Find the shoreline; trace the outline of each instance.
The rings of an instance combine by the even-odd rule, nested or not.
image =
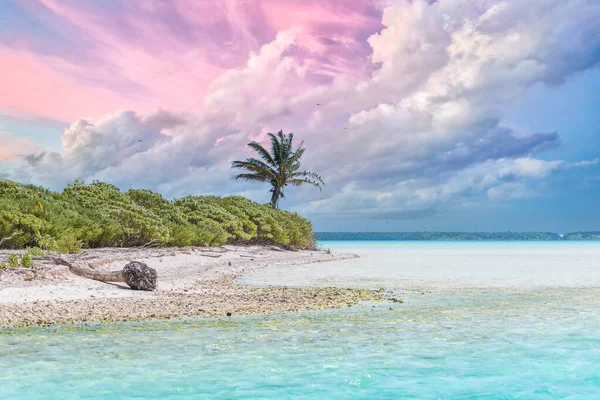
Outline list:
[[[246,273],[269,266],[280,265],[304,265],[359,257],[353,254],[341,253],[332,254],[321,250],[286,251],[272,246],[241,246],[230,245],[217,248],[114,248],[92,249],[78,255],[63,256],[76,265],[105,270],[119,270],[127,262],[136,260],[145,262],[158,272],[158,287],[156,291],[148,292],[132,290],[124,284],[100,282],[74,275],[64,266],[43,264],[32,270],[0,270],[0,327],[5,328],[38,325],[155,320],[160,319],[215,317],[233,315],[264,314],[342,308],[354,305],[361,301],[383,299],[382,294],[373,290],[333,288],[292,288],[277,286],[258,288],[236,284],[236,280]],[[0,258],[10,252],[2,250]]]

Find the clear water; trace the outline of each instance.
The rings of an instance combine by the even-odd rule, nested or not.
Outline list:
[[[360,307],[336,311],[184,321],[132,323],[70,327],[56,327],[0,331],[0,398],[32,399],[197,398],[311,398],[320,399],[359,398],[560,399],[565,398],[598,399],[600,394],[600,287],[592,285],[530,285],[529,277],[524,284],[514,284],[514,280],[505,280],[499,285],[435,286],[431,289],[395,288],[405,299],[405,303],[365,304]],[[458,282],[466,282],[463,268],[457,268]],[[376,253],[374,248],[361,244],[365,253]],[[395,252],[400,261],[403,249],[380,249]],[[377,263],[365,262],[365,268],[377,270]],[[423,257],[434,248],[424,246]],[[600,269],[599,258],[590,260]],[[426,288],[427,278],[420,281]]]

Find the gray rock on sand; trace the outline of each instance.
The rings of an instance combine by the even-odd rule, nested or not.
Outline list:
[[[125,265],[122,271],[123,276],[127,285],[136,290],[141,290],[152,291],[156,289],[157,285],[157,274],[156,270],[150,267],[145,263],[137,261],[132,261]]]

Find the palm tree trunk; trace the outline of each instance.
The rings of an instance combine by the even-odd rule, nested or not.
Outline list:
[[[157,289],[157,275],[156,270],[139,261],[132,261],[125,265],[121,271],[96,271],[91,269],[78,267],[59,257],[51,257],[56,264],[67,266],[71,272],[77,275],[104,282],[124,282],[133,289],[138,290],[144,290],[151,291]]]
[[[280,195],[280,188],[275,186],[274,188],[273,186],[273,193],[271,199],[271,203],[273,207],[273,208],[277,209]]]
[[[125,278],[122,271],[97,271],[90,269],[82,268],[74,266],[70,266],[69,268],[71,272],[77,275],[82,276],[87,278],[104,282],[125,282]]]

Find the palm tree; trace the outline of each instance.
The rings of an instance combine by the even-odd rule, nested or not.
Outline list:
[[[319,175],[306,171],[299,171],[300,167],[300,160],[305,151],[302,147],[303,141],[295,151],[292,146],[293,133],[285,134],[280,130],[276,135],[268,132],[271,142],[271,153],[256,141],[248,142],[248,146],[257,152],[263,161],[255,158],[249,158],[245,161],[234,161],[231,167],[245,170],[248,172],[239,174],[234,177],[237,180],[243,180],[263,182],[269,182],[272,187],[270,191],[271,195],[271,203],[274,208],[278,208],[279,198],[285,198],[284,189],[289,184],[299,186],[305,183],[321,188],[325,184]]]

